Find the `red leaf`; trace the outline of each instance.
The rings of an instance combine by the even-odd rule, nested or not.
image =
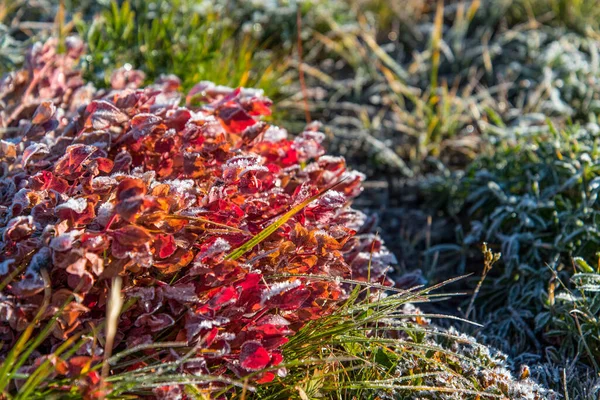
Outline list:
[[[113,168],[114,164],[115,163],[111,160],[107,158],[99,157],[101,158],[97,158],[94,160],[97,164],[98,168],[101,172],[107,173],[110,173]]]
[[[271,115],[271,110],[272,102],[270,99],[263,97],[253,97],[247,100],[243,100],[242,103],[245,109],[252,115]]]
[[[278,351],[274,351],[271,354],[271,356],[272,362],[270,363],[274,366],[279,365],[283,360],[283,355]]]
[[[223,126],[229,133],[240,134],[247,128],[257,123],[243,108],[238,105],[234,105],[219,109],[217,114]]]
[[[170,256],[174,253],[177,248],[173,235],[157,235],[154,242],[157,248],[157,253],[160,258],[165,258]]]
[[[56,110],[56,106],[50,101],[43,101],[37,108],[32,118],[31,123],[34,124],[42,124],[50,120],[54,114]]]
[[[153,315],[151,314],[145,314],[141,316],[136,320],[135,325],[140,327],[144,326],[149,328],[151,332],[157,332],[174,325],[175,321],[170,315],[163,313]]]
[[[56,216],[64,220],[68,220],[75,224],[84,224],[92,220],[95,216],[94,205],[94,199],[78,198],[69,198],[66,202],[62,203],[55,207]]]
[[[71,249],[76,239],[81,235],[83,231],[79,230],[72,230],[57,236],[50,240],[49,246],[56,251],[66,251]]]
[[[34,222],[31,216],[26,217],[22,216],[20,217],[16,217],[10,220],[7,225],[4,231],[3,236],[3,241],[19,241],[24,239],[30,236],[35,230]]]
[[[218,310],[223,306],[229,303],[233,302],[237,300],[237,291],[232,287],[225,287],[218,290],[212,294],[210,299],[208,305],[211,309]]]
[[[125,247],[135,247],[140,246],[146,243],[152,239],[152,235],[145,229],[141,227],[133,225],[127,225],[111,233],[112,237],[120,244]]]
[[[76,377],[80,375],[84,369],[89,369],[92,365],[93,360],[92,357],[86,356],[76,356],[69,359],[69,373],[71,377]]]
[[[95,130],[107,129],[114,125],[118,125],[128,120],[128,116],[112,104],[103,100],[95,100],[90,103],[86,109],[88,116],[85,122],[85,127],[90,127]]]
[[[146,191],[146,186],[140,179],[132,178],[126,178],[121,181],[117,189],[117,200],[122,201],[128,200],[136,197],[145,195]]]
[[[54,167],[54,171],[55,175],[69,179],[74,179],[79,178],[83,170],[84,164],[98,149],[93,146],[89,146],[81,144],[76,144],[67,147],[66,154],[57,161]]]
[[[142,209],[144,205],[144,196],[146,193],[146,186],[140,179],[130,178],[126,178],[119,183],[117,190],[116,197],[118,202],[116,206],[116,210],[119,215],[128,221],[133,222],[136,216]]]
[[[268,298],[267,303],[270,306],[279,308],[283,310],[296,310],[308,299],[310,295],[310,291],[303,286],[295,288],[286,291]]]
[[[32,157],[37,156],[35,157],[45,156],[49,154],[48,146],[42,143],[34,143],[26,148],[23,153],[22,162],[23,166],[26,166],[28,162]]]
[[[160,269],[163,274],[169,274],[174,273],[185,267],[193,260],[194,256],[193,252],[182,248],[178,248],[171,256],[161,260],[155,260],[153,267]]]
[[[31,185],[32,189],[37,190],[47,190],[51,189],[56,191],[60,193],[64,193],[69,186],[67,182],[63,179],[55,176],[52,172],[48,171],[41,171],[35,175],[31,177]]]
[[[271,382],[275,378],[275,374],[273,372],[269,371],[267,372],[265,372],[260,378],[255,381],[258,384],[262,384]]]
[[[247,370],[253,371],[257,371],[265,368],[269,364],[270,360],[270,356],[268,352],[259,342],[255,341],[248,341],[243,344],[241,348],[239,358],[241,367]]]
[[[155,128],[162,122],[162,118],[152,114],[143,113],[145,114],[139,114],[135,116],[131,119],[131,129],[130,134],[134,140],[137,140],[152,133]]]

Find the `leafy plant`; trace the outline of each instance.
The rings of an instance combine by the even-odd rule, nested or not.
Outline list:
[[[119,374],[102,380],[98,372],[104,353],[109,357],[113,349],[105,347],[114,341],[115,350],[143,348],[153,360],[136,362],[134,369],[150,367],[154,362],[175,363],[179,374],[244,376],[282,363],[281,345],[308,321],[330,314],[348,296],[340,278],[391,283],[385,273],[394,259],[373,235],[355,236],[364,222],[364,215],[349,208],[349,200],[360,192],[361,174],[346,170],[343,158],[326,156],[320,144],[324,136],[314,124],[292,140],[285,131],[258,120],[259,116],[269,114],[271,102],[257,91],[227,88],[202,81],[187,94],[185,107],[180,107],[179,79],[170,76],[145,89],[138,89],[140,72],[123,69],[113,75],[114,88],[109,94],[84,84],[77,62],[84,52],[81,40],[70,36],[64,53],[57,53],[57,39],[33,47],[25,69],[10,74],[0,85],[3,108],[0,118],[4,133],[1,145],[4,173],[1,186],[3,236],[1,241],[0,274],[6,278],[2,286],[3,356],[2,390],[13,393],[16,374],[28,377],[23,390],[35,390],[49,375],[38,373],[52,363],[59,378],[85,377],[78,390],[91,395],[118,383]],[[121,313],[106,306],[116,276],[123,277],[123,298],[132,305]],[[281,274],[316,274],[338,279],[316,281],[302,276],[286,277]],[[184,354],[173,348],[159,349],[163,341],[184,343]],[[274,379],[273,372],[254,374],[256,384]],[[37,339],[24,350],[24,341],[40,329]],[[113,330],[98,331],[108,318]],[[86,341],[73,348],[81,336]],[[180,361],[192,357],[194,362]]]

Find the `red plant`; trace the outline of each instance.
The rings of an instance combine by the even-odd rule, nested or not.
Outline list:
[[[82,42],[69,37],[66,54],[57,54],[55,41],[33,47],[26,68],[9,75],[0,83],[0,125],[5,132],[0,144],[0,227],[0,280],[15,275],[0,294],[0,357],[4,356],[19,335],[33,319],[44,300],[44,287],[51,287],[50,304],[40,323],[59,313],[52,335],[37,350],[46,356],[69,337],[100,325],[105,317],[111,277],[122,276],[124,300],[136,299],[119,319],[115,351],[158,340],[186,341],[204,361],[185,364],[184,371],[216,375],[232,373],[242,376],[282,363],[281,347],[306,321],[331,313],[347,294],[340,282],[285,275],[321,275],[389,283],[384,274],[393,260],[373,235],[356,235],[365,223],[364,215],[350,208],[349,201],[360,192],[361,174],[347,170],[343,158],[326,156],[321,145],[324,136],[313,123],[291,140],[285,131],[259,120],[270,113],[271,102],[257,91],[223,88],[204,81],[191,90],[182,108],[178,78],[167,76],[147,88],[137,88],[143,80],[139,72],[120,70],[111,80],[115,89],[103,92],[85,84],[75,65],[83,50]],[[267,238],[235,260],[226,256],[302,201],[341,181],[300,211]],[[72,374],[85,355],[90,363],[103,353],[102,337],[81,347],[71,364],[57,369],[57,373]],[[155,359],[173,360],[178,354],[154,350]],[[272,371],[258,375],[256,384],[274,379]]]

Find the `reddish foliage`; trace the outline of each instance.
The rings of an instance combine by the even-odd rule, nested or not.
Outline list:
[[[321,143],[324,136],[315,124],[291,140],[285,131],[256,119],[270,113],[270,101],[253,90],[223,88],[204,82],[196,86],[187,97],[188,108],[180,107],[181,96],[176,77],[165,77],[151,87],[137,88],[143,78],[139,73],[119,71],[113,78],[113,91],[98,91],[85,83],[74,66],[83,49],[80,41],[68,39],[66,54],[56,54],[54,41],[34,47],[26,69],[11,74],[0,83],[0,103],[7,105],[0,113],[0,123],[7,133],[0,142],[0,224],[3,232],[0,244],[0,279],[22,267],[22,272],[0,293],[1,358],[33,318],[42,301],[45,283],[51,286],[52,298],[44,319],[49,320],[72,294],[72,300],[62,311],[52,335],[38,350],[47,355],[70,335],[98,326],[105,317],[110,278],[122,275],[124,299],[137,299],[120,318],[114,352],[154,340],[159,333],[162,340],[188,341],[206,361],[183,366],[189,372],[243,375],[282,363],[281,346],[307,321],[330,313],[348,294],[338,282],[301,278],[273,278],[274,274],[308,274],[365,280],[369,273],[374,281],[389,283],[384,276],[393,260],[373,235],[356,235],[366,221],[365,216],[349,207],[349,200],[360,193],[361,174],[347,170],[343,158],[325,156]],[[237,260],[226,260],[226,255],[280,217],[292,207],[342,179],[342,183],[302,210],[264,241]],[[81,370],[82,362],[92,363],[103,351],[97,341],[90,341],[67,366],[56,369],[67,376]],[[272,381],[274,373],[258,375],[258,383]],[[155,357],[171,360],[176,354],[156,351]],[[97,390],[97,377],[88,377],[89,390]],[[42,268],[48,272],[51,282],[44,282]],[[162,388],[157,395],[164,395],[175,388]]]

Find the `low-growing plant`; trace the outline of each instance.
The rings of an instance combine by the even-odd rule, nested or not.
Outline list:
[[[113,90],[104,93],[84,84],[80,70],[74,69],[84,44],[73,36],[66,41],[66,53],[58,54],[55,41],[33,47],[26,69],[11,74],[1,83],[4,175],[2,183],[3,223],[1,274],[8,277],[2,289],[4,352],[14,349],[26,327],[51,326],[51,337],[44,337],[34,350],[49,357],[54,347],[103,323],[111,279],[122,275],[124,300],[138,300],[119,317],[114,349],[155,344],[165,340],[183,342],[196,347],[194,355],[206,357],[206,362],[196,362],[188,372],[219,375],[233,371],[242,376],[282,362],[280,347],[304,322],[329,314],[346,295],[338,281],[317,282],[300,277],[265,280],[265,276],[284,273],[315,274],[387,282],[384,274],[393,258],[372,239],[355,235],[365,218],[348,207],[348,199],[360,193],[361,174],[347,171],[342,158],[325,156],[320,143],[323,137],[313,126],[291,141],[284,131],[257,120],[257,116],[269,114],[271,102],[256,91],[224,88],[207,82],[196,85],[186,98],[187,107],[180,107],[179,79],[170,76],[145,89],[137,89],[141,79],[137,71],[119,70],[112,76]],[[108,338],[101,332],[94,332],[80,354],[91,368],[102,360]],[[164,362],[176,361],[180,356],[173,350],[152,356]],[[89,392],[98,390],[99,380],[87,375]],[[258,381],[272,380],[272,372],[256,377]],[[72,359],[65,359],[61,374],[66,374]],[[32,365],[27,353],[20,365]],[[15,371],[2,379],[13,379]]]
[[[491,271],[483,284],[476,303],[477,321],[485,321],[486,327],[483,331],[494,344],[514,354],[543,354],[545,359],[558,363],[566,359],[581,360],[597,371],[597,300],[595,295],[597,271],[582,260],[596,259],[599,238],[595,228],[598,216],[598,154],[597,126],[591,123],[585,126],[575,126],[559,132],[550,123],[548,132],[531,135],[517,134],[500,145],[494,155],[479,158],[463,176],[457,175],[451,186],[458,186],[446,204],[447,210],[461,220],[466,234],[454,244],[433,246],[428,253],[438,255],[438,264],[460,265],[470,271],[478,264],[475,245],[484,240],[503,253],[499,265]],[[422,186],[434,200],[448,181],[432,180]]]

